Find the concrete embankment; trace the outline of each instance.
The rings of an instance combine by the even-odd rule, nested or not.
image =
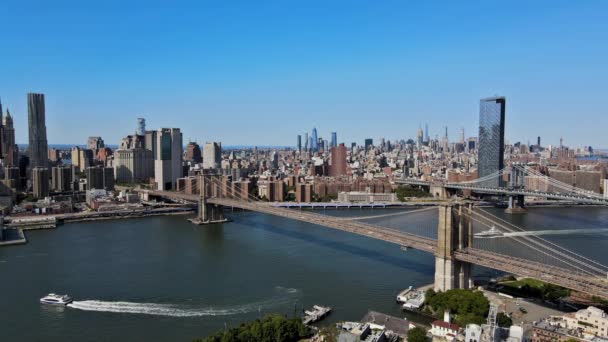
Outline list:
[[[4,239],[0,241],[0,247],[28,243],[24,233],[25,230],[53,229],[63,223],[84,222],[93,221],[140,218],[154,216],[183,215],[191,215],[196,211],[191,208],[179,207],[181,208],[160,208],[136,210],[126,210],[102,212],[87,212],[60,214],[52,216],[8,217],[5,221],[7,224],[4,230]]]
[[[27,241],[25,237],[25,235],[22,229],[14,228],[5,228],[3,233],[4,235],[4,239],[0,241],[0,247],[5,246],[23,244],[27,243]]]

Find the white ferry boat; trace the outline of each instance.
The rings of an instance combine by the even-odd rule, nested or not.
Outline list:
[[[503,236],[503,233],[494,226],[492,226],[489,230],[474,234],[474,237],[485,238],[491,238],[501,236]]]
[[[52,293],[51,293],[46,296],[40,299],[40,303],[42,304],[57,305],[66,305],[72,302],[73,300],[70,296],[66,295],[59,295]]]

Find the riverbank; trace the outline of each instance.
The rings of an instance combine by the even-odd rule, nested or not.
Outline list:
[[[38,230],[55,229],[59,225],[66,223],[88,222],[131,219],[160,216],[192,215],[195,211],[193,208],[181,207],[179,208],[157,208],[138,210],[98,212],[86,212],[61,214],[50,216],[35,216],[13,218],[9,217],[5,219],[8,227],[4,229],[5,238],[0,243],[0,247],[18,245],[27,243],[27,239],[24,231],[29,230]]]

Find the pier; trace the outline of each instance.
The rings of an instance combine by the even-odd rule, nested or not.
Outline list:
[[[306,310],[304,311],[305,315],[303,319],[303,324],[307,325],[320,321],[330,313],[332,309],[331,307],[325,307],[317,305],[314,305],[312,310]]]

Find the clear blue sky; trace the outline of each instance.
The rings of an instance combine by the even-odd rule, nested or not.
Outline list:
[[[463,126],[467,136],[477,134],[479,98],[500,94],[507,97],[507,140],[534,141],[539,134],[545,144],[557,144],[562,135],[566,144],[608,147],[608,1],[310,1],[214,1],[172,2],[84,1],[0,1],[0,98],[14,115],[18,143],[27,142],[26,92],[46,93],[48,139],[50,143],[85,143],[88,135],[101,135],[108,144],[117,144],[122,136],[134,132],[138,115],[147,118],[148,128],[181,127],[186,140],[220,140],[224,144],[295,145],[296,135],[317,127],[320,135],[329,138],[331,131],[338,131],[338,141],[362,143],[364,137],[413,138],[419,125],[429,122],[432,137],[448,125],[451,140]]]

